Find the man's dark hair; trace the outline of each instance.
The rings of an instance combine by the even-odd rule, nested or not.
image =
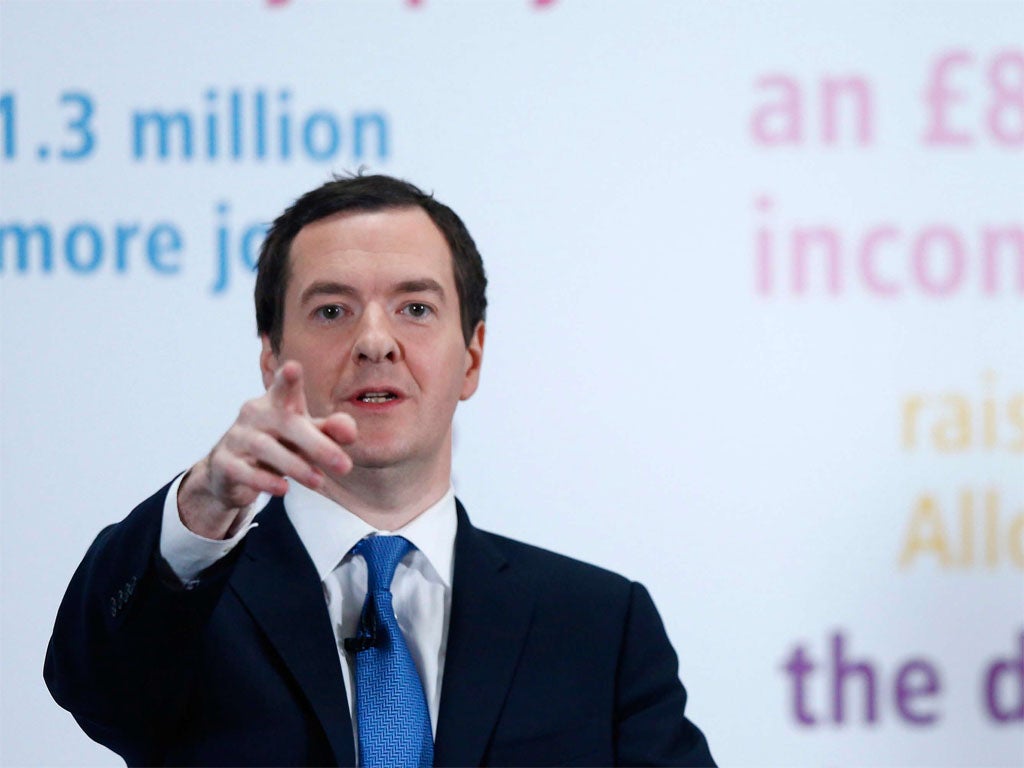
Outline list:
[[[262,245],[258,262],[254,296],[258,333],[267,335],[275,352],[279,350],[282,339],[285,294],[290,276],[289,252],[294,238],[305,225],[338,213],[348,211],[372,212],[381,210],[418,207],[425,211],[444,236],[452,255],[452,263],[459,304],[462,330],[467,347],[478,323],[485,318],[487,281],[481,257],[473,240],[463,222],[453,210],[407,181],[383,175],[338,177],[303,195],[273,222]]]

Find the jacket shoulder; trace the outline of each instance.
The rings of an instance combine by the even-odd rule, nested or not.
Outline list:
[[[545,594],[552,597],[560,595],[585,603],[598,602],[605,610],[620,605],[624,610],[631,598],[631,592],[636,585],[628,578],[605,568],[534,545],[494,533],[477,530],[478,535],[503,558],[518,578],[526,583],[539,594]]]

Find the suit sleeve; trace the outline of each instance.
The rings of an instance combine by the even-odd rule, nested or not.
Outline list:
[[[189,690],[203,628],[221,594],[239,549],[204,573],[197,588],[185,590],[159,555],[158,546],[165,488],[138,506],[124,521],[101,531],[74,575],[60,606],[46,656],[43,677],[56,702],[72,713],[87,735],[123,756],[130,765],[159,763],[163,744],[172,738],[178,717]]]
[[[625,626],[616,681],[616,707],[615,748],[617,765],[676,766],[715,766],[704,735],[685,715],[687,694],[678,676],[678,660],[666,634],[662,621],[647,590],[635,582],[631,587],[630,604]]]

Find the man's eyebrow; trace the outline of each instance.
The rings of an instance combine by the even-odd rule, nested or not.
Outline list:
[[[445,292],[441,284],[432,278],[421,278],[412,280],[402,281],[395,286],[394,293],[399,294],[409,293],[432,292],[438,294],[442,301],[445,297]]]
[[[306,288],[300,295],[300,303],[304,304],[313,298],[319,296],[355,296],[358,292],[356,288],[348,284],[336,281],[316,281]],[[437,281],[431,278],[421,278],[402,281],[396,284],[393,289],[393,294],[402,294],[427,292],[436,293],[442,301],[446,298],[443,286]]]
[[[332,281],[318,281],[313,283],[304,290],[300,296],[300,303],[304,304],[312,298],[316,296],[327,295],[340,296],[351,296],[356,294],[356,289],[348,284]]]

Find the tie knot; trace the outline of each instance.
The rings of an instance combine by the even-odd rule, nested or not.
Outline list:
[[[379,535],[369,537],[362,540],[354,547],[353,552],[362,555],[367,563],[368,575],[368,592],[389,591],[398,562],[414,547],[409,541],[399,536],[383,536]]]

